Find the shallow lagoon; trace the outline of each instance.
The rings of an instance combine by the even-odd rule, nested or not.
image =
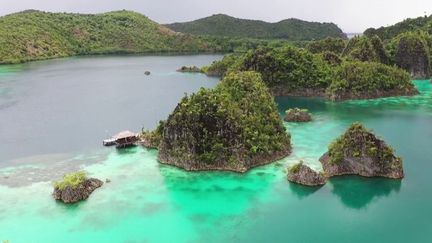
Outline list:
[[[314,114],[314,122],[305,124],[285,124],[292,135],[294,151],[290,157],[278,162],[254,169],[245,174],[213,172],[191,173],[156,163],[157,151],[138,147],[122,151],[100,147],[101,139],[120,130],[131,129],[139,131],[143,127],[152,128],[172,110],[185,92],[190,93],[202,87],[213,87],[218,81],[199,74],[176,74],[175,69],[183,65],[206,65],[221,56],[205,55],[201,56],[115,57],[92,57],[61,59],[14,66],[0,66],[0,137],[3,141],[0,151],[0,240],[15,242],[97,242],[333,242],[426,242],[432,241],[432,192],[431,183],[432,159],[432,85],[427,81],[414,81],[422,94],[411,98],[388,98],[376,100],[335,103],[319,99],[291,98],[282,97],[276,98],[281,114],[289,107],[307,107]],[[401,181],[381,179],[367,179],[351,176],[335,178],[318,190],[287,183],[285,167],[302,159],[316,169],[321,169],[318,159],[326,150],[327,145],[354,121],[361,121],[391,144],[404,160],[406,178]],[[112,181],[96,191],[87,201],[70,207],[56,202],[49,196],[52,191],[51,181],[66,172],[83,168],[96,177]],[[153,75],[145,76],[143,72],[149,69]]]

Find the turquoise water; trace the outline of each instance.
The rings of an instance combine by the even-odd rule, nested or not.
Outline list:
[[[432,138],[432,84],[428,81],[414,81],[422,94],[409,98],[389,98],[370,101],[357,101],[334,103],[319,99],[293,98],[280,97],[276,99],[281,113],[288,108],[298,106],[307,108],[314,114],[314,121],[306,124],[285,124],[292,135],[293,154],[287,158],[269,165],[256,168],[245,174],[215,172],[189,173],[172,167],[161,165],[156,161],[157,151],[137,147],[122,151],[95,146],[87,150],[76,147],[67,151],[30,155],[24,152],[22,159],[18,150],[9,153],[0,169],[0,240],[8,240],[12,243],[21,242],[230,242],[432,242],[432,220],[431,154]],[[285,171],[287,166],[301,159],[316,169],[321,169],[318,159],[326,150],[327,145],[347,128],[352,121],[360,121],[384,138],[404,160],[406,178],[401,181],[382,179],[368,179],[352,176],[334,178],[319,190],[287,183]],[[56,202],[49,196],[52,191],[51,181],[59,176],[58,172],[79,169],[85,169],[93,176],[103,179],[108,178],[112,181],[94,192],[89,200],[70,207]],[[102,124],[88,124],[95,129]],[[196,89],[204,83],[196,83]],[[153,101],[153,105],[157,107],[159,102]],[[171,110],[175,104],[167,104]],[[207,57],[206,62],[216,57]]]

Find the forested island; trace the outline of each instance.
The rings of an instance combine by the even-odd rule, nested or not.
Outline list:
[[[227,170],[239,172],[244,172],[253,167],[269,163],[287,156],[291,151],[290,135],[285,130],[272,97],[261,78],[260,74],[253,72],[239,72],[227,74],[215,89],[202,89],[198,92],[182,99],[166,122],[162,122],[156,130],[144,132],[142,136],[143,144],[148,147],[157,148],[159,152],[158,158],[160,162],[176,166],[188,170]]]
[[[222,60],[214,63],[210,66],[202,69],[210,75],[221,75],[233,71],[255,71],[261,73],[265,82],[274,96],[296,96],[325,97],[332,100],[365,99],[393,96],[411,96],[419,93],[411,82],[410,74],[400,68],[379,61],[380,53],[385,53],[382,45],[373,50],[372,45],[357,44],[364,41],[369,44],[367,37],[356,37],[348,42],[342,53],[336,53],[340,49],[328,44],[334,42],[336,47],[340,41],[328,39],[318,43],[313,43],[305,49],[292,46],[277,48],[264,47],[253,50],[241,55],[228,55]],[[315,55],[316,49],[324,50],[328,45],[331,49]],[[322,44],[326,47],[316,47]]]

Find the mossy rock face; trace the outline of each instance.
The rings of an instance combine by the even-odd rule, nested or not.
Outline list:
[[[396,38],[396,39],[395,62],[398,66],[410,73],[413,79],[429,79],[431,75],[430,51],[427,42],[422,34],[418,33],[405,33]]]
[[[288,181],[307,186],[321,186],[325,184],[327,180],[325,173],[320,173],[313,170],[309,167],[306,165],[304,165],[303,161],[300,161],[299,163],[292,166],[288,169]]]
[[[290,109],[286,111],[286,114],[284,120],[287,122],[308,122],[312,120],[312,116],[311,115],[308,111],[309,110],[305,109],[293,108],[295,109]]]
[[[252,72],[242,72],[238,73],[229,73],[215,89],[202,89],[198,92],[188,97],[184,97],[169,117],[164,127],[159,152],[159,162],[174,165],[189,170],[226,170],[244,172],[252,167],[269,163],[286,156],[291,152],[290,138],[283,125],[272,97],[259,74]]]
[[[340,175],[351,174],[369,177],[383,177],[399,179],[404,177],[402,159],[394,155],[394,150],[382,140],[378,139],[373,133],[368,130],[360,123],[353,123],[345,133],[334,141],[329,147],[329,151],[320,158],[324,171],[329,177]]]

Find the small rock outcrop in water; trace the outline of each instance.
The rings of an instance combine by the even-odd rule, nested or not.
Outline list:
[[[280,118],[273,98],[258,73],[252,72],[228,73],[223,80],[213,89],[202,89],[193,95],[184,97],[167,120],[161,135],[158,158],[161,163],[172,165],[191,171],[208,170],[225,170],[239,172],[244,172],[253,167],[270,163],[287,156],[291,151],[290,139]]]
[[[353,174],[368,177],[384,177],[388,178],[399,179],[404,177],[403,167],[401,158],[395,156],[393,149],[365,128],[359,123],[354,123],[344,134],[333,142],[329,147],[329,151],[320,158],[324,172],[330,177],[340,175]]]
[[[310,114],[307,109],[303,109],[295,108],[294,109],[290,109],[286,111],[286,115],[284,119],[285,121],[290,122],[307,122],[312,120],[312,118]]]
[[[181,68],[176,71],[181,72],[197,73],[201,73],[202,71],[199,67],[195,66],[182,66]]]
[[[57,182],[55,183],[53,195],[54,198],[68,204],[71,203],[75,203],[87,199],[94,190],[102,186],[104,184],[101,180],[93,178],[87,178],[85,172],[76,172],[78,173],[73,173],[65,175],[63,181]]]
[[[147,76],[151,74],[151,72],[149,71],[145,71],[144,74],[147,75]]]
[[[325,184],[327,180],[326,175],[325,177],[324,173],[319,173],[313,170],[309,167],[303,164],[303,161],[300,161],[299,163],[292,166],[288,169],[288,180],[295,183],[308,186],[321,186]]]

